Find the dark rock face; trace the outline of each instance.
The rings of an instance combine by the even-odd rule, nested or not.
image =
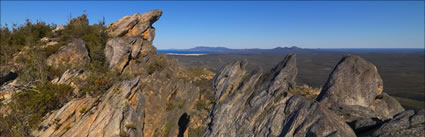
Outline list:
[[[245,62],[236,62],[226,66],[221,69],[214,78],[213,87],[215,91],[216,102],[209,117],[210,122],[206,131],[202,136],[257,136],[261,137],[272,136],[350,136],[354,137],[355,135],[351,128],[344,122],[337,117],[332,112],[321,106],[313,100],[304,97],[291,95],[291,90],[295,83],[294,81],[297,73],[295,54],[290,54],[270,72],[265,74],[261,71],[247,73]]]
[[[63,65],[68,67],[77,68],[81,68],[86,66],[90,62],[89,51],[87,45],[85,41],[81,39],[76,39],[67,45],[60,48],[59,49],[56,53],[50,56],[47,60],[47,64],[51,66],[57,67],[61,67]]]
[[[411,110],[405,111],[399,114],[398,114],[392,119],[373,131],[371,135],[367,135],[365,136],[380,137],[423,137],[425,134],[425,110],[423,109],[417,111]]]

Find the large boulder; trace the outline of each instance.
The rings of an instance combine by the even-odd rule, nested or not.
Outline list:
[[[89,50],[85,41],[81,39],[76,39],[67,45],[60,48],[59,49],[56,53],[48,57],[47,62],[48,65],[52,66],[57,68],[62,66],[74,68],[82,68],[88,65],[90,61]]]
[[[318,101],[322,104],[328,106],[351,105],[356,105],[364,107],[368,107],[374,102],[376,97],[382,93],[383,89],[383,83],[381,78],[377,70],[376,66],[369,62],[363,59],[358,56],[346,55],[340,61],[334,69],[329,78],[323,87],[321,92],[317,98]]]
[[[404,109],[399,102],[387,94],[383,92],[383,82],[375,65],[365,60],[358,56],[349,55],[345,55],[333,70],[319,95],[315,100],[319,101],[322,105],[326,106],[341,116],[348,122],[352,122],[356,120],[360,120],[364,118],[377,118],[383,120],[390,119],[396,114],[404,111]]]
[[[239,136],[256,136],[260,137],[283,136],[315,136],[319,137],[328,136],[339,136],[354,137],[355,135],[351,128],[342,120],[335,116],[335,114],[311,99],[299,96],[293,96],[292,90],[295,85],[295,79],[297,72],[295,54],[290,54],[268,73],[264,74],[261,70],[252,72],[246,71],[246,62],[237,61],[220,69],[214,79],[213,84],[213,89],[215,92],[215,104],[209,116],[209,123],[203,136],[205,137],[226,136],[232,137]]]

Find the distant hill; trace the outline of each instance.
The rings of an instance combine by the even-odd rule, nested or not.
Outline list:
[[[291,53],[304,54],[332,53],[423,53],[425,49],[417,48],[319,48],[315,49],[311,48],[301,48],[296,46],[288,47],[278,47],[271,49],[249,48],[251,49],[233,49],[225,47],[217,47],[199,46],[194,48],[186,49],[161,49],[157,52],[164,53],[179,53],[183,54],[190,53],[204,53],[223,54],[227,54],[250,55],[279,55]]]

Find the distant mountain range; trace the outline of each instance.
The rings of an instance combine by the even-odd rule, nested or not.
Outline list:
[[[278,47],[270,49],[250,48],[252,49],[233,49],[225,47],[217,47],[199,46],[194,48],[186,49],[161,49],[157,51],[161,53],[185,54],[203,53],[218,54],[244,54],[251,55],[266,54],[270,55],[281,54],[293,53],[302,54],[327,53],[413,53],[424,52],[424,48],[322,48],[314,49],[306,48],[302,48],[294,46],[290,47]]]

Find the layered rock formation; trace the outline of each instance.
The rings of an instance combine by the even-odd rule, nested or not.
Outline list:
[[[154,30],[151,24],[159,18],[162,12],[159,10],[154,10],[143,14],[135,14],[129,17],[125,17],[117,22],[109,25],[108,31],[114,38],[110,40],[106,46],[105,53],[112,72],[116,67],[121,73],[121,80],[108,89],[102,96],[89,96],[82,98],[76,98],[66,104],[60,109],[54,111],[47,115],[40,125],[40,127],[32,132],[33,136],[86,136],[90,137],[107,136],[167,136],[188,135],[187,127],[198,127],[205,124],[193,120],[199,120],[201,111],[196,109],[196,104],[202,100],[199,87],[193,85],[191,81],[183,78],[180,74],[185,72],[177,65],[175,60],[168,59],[163,55],[158,55],[152,45]],[[78,70],[68,70],[59,78],[52,81],[56,83],[75,85],[71,80],[82,77],[85,72]],[[141,33],[135,33],[135,29],[142,30]],[[132,22],[133,26],[122,22]],[[143,24],[147,24],[146,28],[141,29]]]
[[[105,51],[105,55],[111,69],[116,69],[121,72],[129,65],[132,67],[136,66],[136,69],[140,67],[139,64],[143,64],[149,60],[151,56],[156,53],[156,48],[152,44],[155,34],[155,28],[151,25],[159,19],[162,14],[162,10],[154,10],[141,14],[132,14],[134,15],[124,17],[116,22],[109,25],[107,30],[109,35],[114,38],[108,41],[106,45]],[[136,63],[136,60],[141,62],[143,63]]]

